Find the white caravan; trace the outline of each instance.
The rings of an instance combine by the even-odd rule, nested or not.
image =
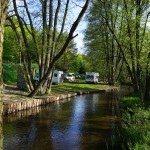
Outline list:
[[[57,84],[61,83],[62,81],[63,83],[63,71],[59,71],[55,70],[53,73],[52,83]],[[35,82],[39,81],[39,70],[37,69],[36,68],[34,78]]]
[[[85,81],[88,83],[98,83],[99,82],[98,77],[99,79],[99,73],[95,72],[86,72],[86,76]]]
[[[53,74],[52,83],[57,84],[61,83],[62,81],[63,83],[63,71],[59,71],[55,70]]]

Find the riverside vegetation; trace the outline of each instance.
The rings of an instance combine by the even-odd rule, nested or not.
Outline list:
[[[111,138],[111,147],[115,148],[119,145],[119,149],[126,150],[149,150],[150,148],[150,108],[146,106],[143,102],[140,98],[135,96],[130,96],[132,97],[125,97],[121,98],[120,103],[121,108],[121,112],[120,121],[121,125],[117,131],[116,136]],[[122,144],[118,144],[119,143],[120,143]]]

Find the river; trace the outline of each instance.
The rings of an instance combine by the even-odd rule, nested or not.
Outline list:
[[[93,94],[78,96],[59,102],[51,104],[45,107],[36,108],[36,110],[27,110],[31,112],[27,113],[21,116],[16,116],[19,114],[15,114],[4,117],[3,126],[3,143],[4,141],[3,148],[5,150],[100,150],[107,150],[109,145],[108,142],[114,135],[119,125],[117,116],[119,113],[118,104],[117,102],[119,97],[117,93],[113,93],[103,92],[104,93]]]

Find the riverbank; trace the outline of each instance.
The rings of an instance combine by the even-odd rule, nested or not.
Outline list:
[[[64,84],[57,85],[53,85],[52,88],[52,94],[48,96],[36,96],[33,98],[31,98],[27,97],[28,93],[27,92],[18,90],[17,87],[13,86],[9,86],[7,85],[4,90],[3,97],[2,95],[3,103],[3,115],[7,115],[12,113],[16,113],[20,111],[29,109],[31,108],[49,104],[50,103],[52,103],[56,101],[60,101],[77,95],[89,94],[94,93],[105,92],[114,91],[118,90],[118,87],[111,86],[99,84],[90,84],[66,83],[62,83]]]

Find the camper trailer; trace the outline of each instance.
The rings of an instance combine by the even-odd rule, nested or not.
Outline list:
[[[63,71],[59,71],[55,70],[53,74],[52,83],[57,84],[61,83],[62,81],[63,83]]]
[[[54,70],[56,71],[53,72],[52,83],[54,84],[58,84],[62,82],[63,82],[63,71]],[[39,70],[37,70],[39,69],[35,70],[35,74],[34,78],[35,82],[39,81]]]
[[[86,76],[85,81],[88,83],[98,83],[99,81],[98,82],[99,74],[100,73],[92,72],[86,72]]]

